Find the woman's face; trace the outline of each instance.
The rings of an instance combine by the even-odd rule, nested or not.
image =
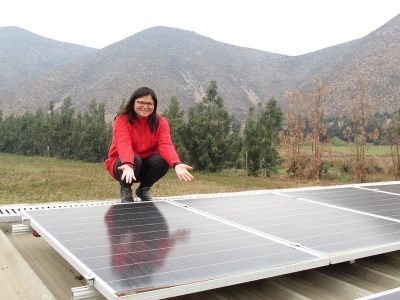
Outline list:
[[[138,118],[142,119],[146,119],[147,118],[153,113],[154,109],[154,102],[150,94],[142,97],[135,100],[134,107],[133,106],[135,113],[136,113]]]

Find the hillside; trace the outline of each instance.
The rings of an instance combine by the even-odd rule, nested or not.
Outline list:
[[[329,88],[330,94],[325,104],[328,114],[344,114],[348,113],[349,91],[354,88],[357,74],[362,74],[366,83],[369,97],[381,111],[393,111],[399,108],[400,88],[400,14],[386,24],[367,36],[353,41],[304,55],[292,57],[222,43],[189,31],[165,27],[154,27],[135,34],[121,41],[38,75],[18,86],[0,92],[0,107],[5,115],[13,112],[20,113],[22,108],[34,111],[39,107],[47,108],[50,100],[61,102],[64,97],[71,96],[74,106],[78,109],[85,110],[93,98],[106,104],[106,113],[114,115],[122,100],[128,98],[135,88],[142,85],[151,86],[156,92],[160,100],[160,112],[167,106],[172,95],[177,95],[182,107],[186,109],[204,96],[211,80],[216,80],[226,108],[237,116],[243,119],[247,116],[248,108],[259,100],[265,101],[274,96],[285,110],[287,103],[285,92],[299,90],[306,96],[312,89],[316,76],[320,77],[325,85]]]
[[[73,44],[60,42],[40,36],[23,29],[16,27],[0,27],[0,90],[6,89],[21,83],[25,80],[32,78],[52,68],[74,60],[89,53],[96,51],[95,49]]]

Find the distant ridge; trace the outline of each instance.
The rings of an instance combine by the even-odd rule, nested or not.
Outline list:
[[[64,43],[40,36],[19,27],[0,27],[0,90],[6,89],[21,83],[25,80],[32,78],[52,68],[74,60],[89,53],[96,51],[96,49],[68,43]]]
[[[212,79],[217,81],[219,94],[223,97],[225,106],[229,111],[242,119],[246,118],[249,106],[256,104],[260,100],[265,101],[272,97],[276,98],[281,106],[285,109],[287,105],[286,92],[302,91],[304,98],[312,89],[317,75],[331,92],[324,104],[329,115],[347,115],[349,110],[349,93],[355,86],[357,74],[361,74],[367,86],[368,96],[380,111],[394,111],[400,107],[400,14],[386,24],[365,37],[304,55],[294,57],[230,45],[189,31],[165,27],[155,27],[144,30],[110,46],[89,53],[65,64],[53,68],[44,73],[32,77],[19,86],[0,91],[0,107],[5,115],[13,112],[20,113],[24,110],[34,111],[38,107],[47,108],[50,101],[61,102],[64,97],[70,96],[76,109],[85,110],[92,99],[105,102],[107,112],[110,116],[114,115],[122,100],[129,98],[134,89],[143,85],[152,87],[156,92],[160,100],[160,112],[167,106],[172,95],[177,95],[182,106],[185,110],[203,97]]]

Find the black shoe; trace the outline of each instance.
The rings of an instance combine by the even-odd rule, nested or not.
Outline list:
[[[134,202],[133,196],[132,195],[132,191],[131,187],[122,187],[122,185],[120,189],[121,201],[123,203],[127,203]]]
[[[150,195],[149,190],[150,192],[150,187],[147,187],[143,186],[143,187],[139,186],[136,190],[135,192],[137,196],[142,200],[140,201],[151,201],[153,200]]]

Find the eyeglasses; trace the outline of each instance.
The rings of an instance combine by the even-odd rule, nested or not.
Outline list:
[[[154,102],[148,102],[140,101],[136,101],[137,105],[140,107],[145,107],[143,106],[147,105],[147,107],[152,108],[154,106]]]

